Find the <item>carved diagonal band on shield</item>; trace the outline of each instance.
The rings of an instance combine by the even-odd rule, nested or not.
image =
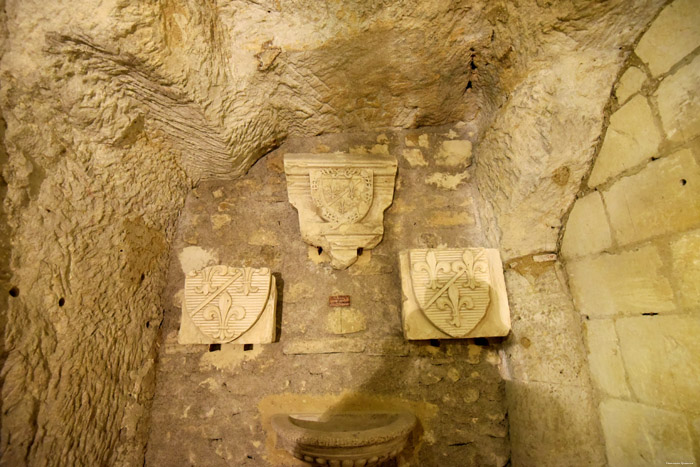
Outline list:
[[[412,286],[418,305],[427,318],[440,330],[454,338],[468,334],[486,314],[490,300],[490,291],[487,261],[482,252],[466,249],[464,250],[422,250],[411,251],[410,257]]]
[[[220,265],[208,267],[188,274],[185,283],[185,306],[188,314],[193,323],[202,334],[218,342],[224,343],[234,340],[253,326],[265,308],[270,293],[271,275],[268,268],[237,268]]]

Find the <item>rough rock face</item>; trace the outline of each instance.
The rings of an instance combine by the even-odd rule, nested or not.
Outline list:
[[[505,104],[495,115],[475,153],[480,194],[485,201],[484,224],[494,229],[491,235],[495,245],[499,245],[505,259],[556,249],[562,217],[572,203],[582,179],[589,169],[603,125],[603,110],[609,99],[612,85],[632,43],[655,14],[662,2],[602,2],[572,6],[560,23],[550,26],[543,24],[541,18],[525,16],[523,30],[540,30],[541,34],[520,37],[521,47],[533,49],[522,78],[512,88]]]
[[[545,249],[556,236],[561,213],[572,199],[601,129],[603,104],[627,47],[656,12],[661,2],[577,2],[397,1],[368,2],[268,1],[69,1],[6,0],[3,4],[2,85],[0,107],[7,127],[2,141],[9,158],[1,172],[7,187],[4,208],[12,235],[10,294],[6,320],[2,398],[1,464],[136,464],[142,462],[146,416],[152,388],[153,346],[162,314],[159,300],[173,227],[189,186],[202,179],[238,176],[287,136],[386,127],[413,127],[464,121],[463,131],[475,144],[478,184],[490,208],[483,218],[508,255]]]

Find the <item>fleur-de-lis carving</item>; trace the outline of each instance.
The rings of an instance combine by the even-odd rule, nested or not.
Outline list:
[[[232,297],[227,291],[223,291],[219,296],[217,306],[209,305],[203,311],[203,315],[207,321],[211,321],[215,322],[216,326],[213,337],[220,340],[229,339],[235,336],[235,331],[232,327],[230,321],[233,320],[242,320],[245,316],[245,309],[240,306],[232,306]]]
[[[426,261],[422,262],[418,262],[414,264],[414,272],[426,271],[429,276],[429,283],[428,288],[434,290],[439,288],[437,280],[437,277],[440,272],[450,273],[450,266],[449,262],[443,261],[438,262],[434,250],[428,250],[426,257]]]
[[[243,268],[240,270],[243,276],[243,281],[235,286],[235,292],[241,292],[247,296],[252,292],[255,293],[259,291],[259,287],[252,285],[252,278],[254,271],[252,268]]]
[[[466,282],[468,287],[473,290],[477,287],[476,274],[479,273],[486,273],[488,266],[484,256],[484,251],[480,250],[475,256],[470,250],[465,250],[463,254],[463,259],[467,274],[466,275]]]
[[[459,290],[457,286],[453,284],[447,289],[447,297],[443,296],[437,299],[436,304],[439,309],[446,310],[451,312],[451,320],[448,322],[455,327],[461,327],[461,319],[460,310],[463,308],[467,310],[474,308],[474,303],[472,298],[467,296],[460,296]]]
[[[209,294],[217,291],[219,288],[213,285],[213,281],[214,277],[218,274],[226,274],[228,268],[220,266],[214,266],[216,267],[204,268],[202,271],[203,280],[200,286],[195,287],[195,292],[205,295],[209,295]]]

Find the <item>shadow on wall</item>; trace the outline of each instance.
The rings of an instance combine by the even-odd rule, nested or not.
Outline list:
[[[276,287],[277,291],[277,297],[275,319],[275,338],[274,342],[280,342],[283,332],[282,321],[283,323],[284,293],[284,280],[281,273],[277,272],[272,274],[275,280]]]
[[[308,406],[302,400],[298,412],[273,415],[272,422],[276,435],[276,448],[285,449],[299,458],[314,465],[352,465],[356,466],[373,465],[398,466],[397,455],[405,459],[416,458],[422,441],[423,424],[435,415],[436,407],[420,406],[420,403],[404,400],[386,391],[388,381],[404,381],[408,370],[406,362],[400,365],[388,364],[396,359],[385,359],[386,363],[367,380],[351,392],[347,392],[327,403],[320,411],[309,411]],[[388,341],[382,345],[380,352],[390,353],[396,349]]]
[[[398,329],[394,335],[384,336],[375,348],[368,342],[369,354],[351,358],[346,364],[373,366],[371,361],[358,359],[378,359],[379,364],[367,378],[355,385],[349,380],[342,387],[351,388],[337,395],[313,397],[301,394],[272,396],[287,399],[266,414],[270,419],[262,423],[276,432],[276,440],[271,449],[285,449],[299,459],[318,465],[347,465],[351,466],[378,465],[397,466],[416,461],[424,465],[505,465],[509,460],[508,456],[483,454],[485,450],[507,451],[507,419],[505,413],[500,420],[491,413],[487,415],[496,428],[480,420],[484,414],[464,405],[448,406],[453,397],[471,404],[478,399],[479,383],[470,388],[470,380],[460,378],[460,373],[474,375],[473,368],[465,367],[466,363],[473,364],[473,348],[480,354],[484,346],[500,347],[503,338],[484,338],[441,341],[437,339],[407,341]],[[464,324],[464,329],[479,329],[479,324],[486,319],[490,284],[477,282],[471,289],[468,275],[446,273],[440,289],[433,290],[420,301],[435,304],[432,316],[443,328]],[[438,424],[454,424],[455,432],[468,434],[466,439],[448,439],[444,430],[436,430]],[[441,377],[432,374],[436,366],[447,367],[453,357],[458,363]],[[501,438],[501,445],[489,445],[488,438]],[[449,339],[449,335],[434,328],[435,336]],[[454,272],[465,272],[458,263]],[[422,450],[426,443],[438,446]],[[477,389],[476,399],[467,400]],[[475,319],[473,310],[483,314]],[[426,321],[423,327],[434,327]],[[435,439],[437,431],[442,439]],[[443,379],[448,382],[437,385]]]
[[[337,395],[284,394],[271,396],[274,401],[265,409],[265,401],[260,405],[263,416],[263,425],[268,432],[268,446],[280,465],[309,465],[279,454],[283,448],[301,458],[312,457],[315,465],[381,465],[395,467],[415,462],[425,465],[461,466],[468,465],[507,465],[510,456],[489,455],[483,451],[509,449],[497,443],[507,443],[507,416],[500,420],[491,420],[489,427],[479,425],[466,405],[450,415],[465,423],[455,424],[455,432],[467,437],[435,439],[434,430],[440,423],[453,423],[441,413],[441,404],[431,403],[430,390],[444,398],[461,398],[465,401],[480,391],[489,392],[464,380],[449,389],[431,386],[412,391],[412,386],[418,386],[435,377],[431,372],[431,365],[443,365],[450,354],[466,355],[469,347],[500,347],[503,338],[466,339],[442,343],[438,340],[404,342],[402,336],[398,334],[388,337],[365,358],[379,358],[382,364],[362,383]],[[330,445],[338,445],[336,463],[331,463],[326,448]],[[416,372],[420,372],[422,380],[420,384],[414,381]],[[423,449],[427,443],[444,449]],[[347,449],[364,443],[363,449]]]

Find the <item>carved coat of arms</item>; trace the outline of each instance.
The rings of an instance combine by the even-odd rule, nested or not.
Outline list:
[[[427,318],[440,330],[453,337],[462,337],[469,333],[481,320],[485,315],[490,303],[489,266],[483,250],[479,249],[439,250],[410,250],[410,275],[414,294],[418,305]]]
[[[183,306],[192,323],[212,343],[224,343],[233,341],[252,327],[266,308],[275,305],[269,301],[272,279],[269,268],[242,268],[220,265],[207,267],[197,271],[193,271],[188,274],[185,281],[185,298]]]
[[[323,219],[335,224],[344,224],[357,222],[364,218],[372,205],[373,195],[373,174],[371,170],[355,168],[323,168],[309,170],[311,196]]]

